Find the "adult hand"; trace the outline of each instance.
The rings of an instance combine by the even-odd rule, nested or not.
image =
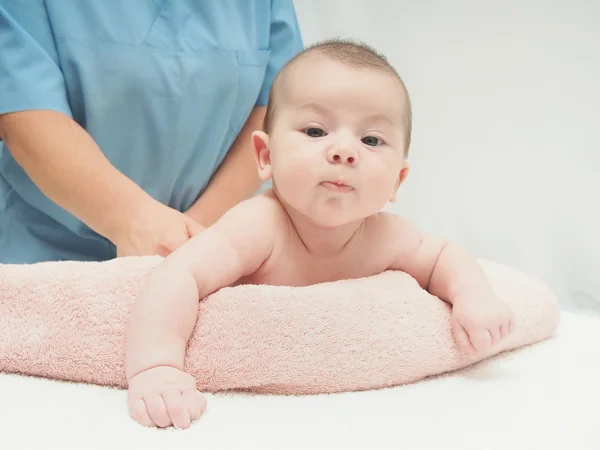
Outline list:
[[[166,257],[198,233],[204,230],[202,226],[188,216],[176,210],[152,200],[152,203],[141,208],[138,213],[134,215],[128,226],[114,237],[113,244],[117,247],[117,257],[130,256],[137,256],[158,255]]]

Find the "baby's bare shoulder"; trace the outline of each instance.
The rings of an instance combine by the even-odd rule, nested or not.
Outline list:
[[[378,248],[378,251],[389,254],[394,257],[400,253],[412,252],[419,244],[420,238],[420,234],[410,220],[400,215],[388,212],[381,212],[369,218],[365,228],[367,232],[367,238],[373,248]]]
[[[259,214],[263,215],[263,220],[275,227],[278,227],[287,222],[289,218],[282,204],[272,190],[270,190],[256,196],[249,200],[248,207],[250,214],[255,215]]]
[[[282,205],[276,197],[268,191],[241,202],[228,211],[215,225],[217,227],[228,234],[243,235],[250,233],[251,235],[260,234],[266,234],[272,236],[280,229],[285,222],[286,215]]]
[[[368,218],[368,226],[371,230],[388,239],[396,239],[401,237],[408,238],[414,234],[415,228],[411,222],[411,221],[401,215],[389,212],[381,212]]]

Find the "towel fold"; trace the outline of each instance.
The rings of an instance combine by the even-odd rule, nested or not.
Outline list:
[[[255,393],[306,394],[328,393],[372,389],[400,385],[461,368],[504,351],[535,343],[552,336],[558,326],[559,312],[555,296],[543,283],[520,271],[488,260],[479,260],[498,296],[510,304],[516,315],[516,331],[498,346],[476,357],[467,357],[457,347],[450,328],[450,306],[425,291],[408,274],[390,271],[371,277],[300,287],[249,285],[224,288],[199,302],[199,317],[186,352],[185,369],[196,378],[200,391],[211,392],[241,390]],[[125,332],[128,313],[147,275],[162,259],[158,257],[131,257],[102,262],[53,262],[30,265],[0,265],[0,371],[125,388],[127,384],[125,376]]]

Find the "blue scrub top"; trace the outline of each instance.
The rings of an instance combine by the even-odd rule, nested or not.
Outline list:
[[[159,201],[181,211],[188,209],[203,191],[254,107],[266,104],[272,80],[283,65],[303,48],[292,0],[0,0],[0,113],[36,109],[56,110],[70,116],[90,134],[113,165]],[[0,140],[0,263],[29,263],[51,260],[104,260],[116,257],[115,248],[110,242],[45,197],[36,187]]]

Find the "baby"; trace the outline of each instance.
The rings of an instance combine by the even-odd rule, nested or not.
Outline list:
[[[234,207],[211,227],[197,235],[163,261],[150,276],[134,306],[128,323],[126,373],[129,384],[128,401],[131,416],[142,425],[185,428],[202,414],[207,403],[197,390],[194,378],[183,372],[185,349],[197,319],[198,301],[221,288],[238,284],[258,284],[302,286],[350,278],[368,277],[389,270],[403,271],[415,278],[422,288],[452,305],[452,329],[458,344],[468,352],[481,351],[502,341],[513,329],[512,311],[496,297],[476,260],[456,245],[420,232],[406,218],[381,211],[388,201],[395,201],[398,188],[408,176],[407,156],[411,133],[411,106],[403,81],[383,57],[365,45],[331,40],[308,48],[287,64],[274,81],[263,130],[252,134],[253,151],[261,180],[272,180],[272,189]]]

